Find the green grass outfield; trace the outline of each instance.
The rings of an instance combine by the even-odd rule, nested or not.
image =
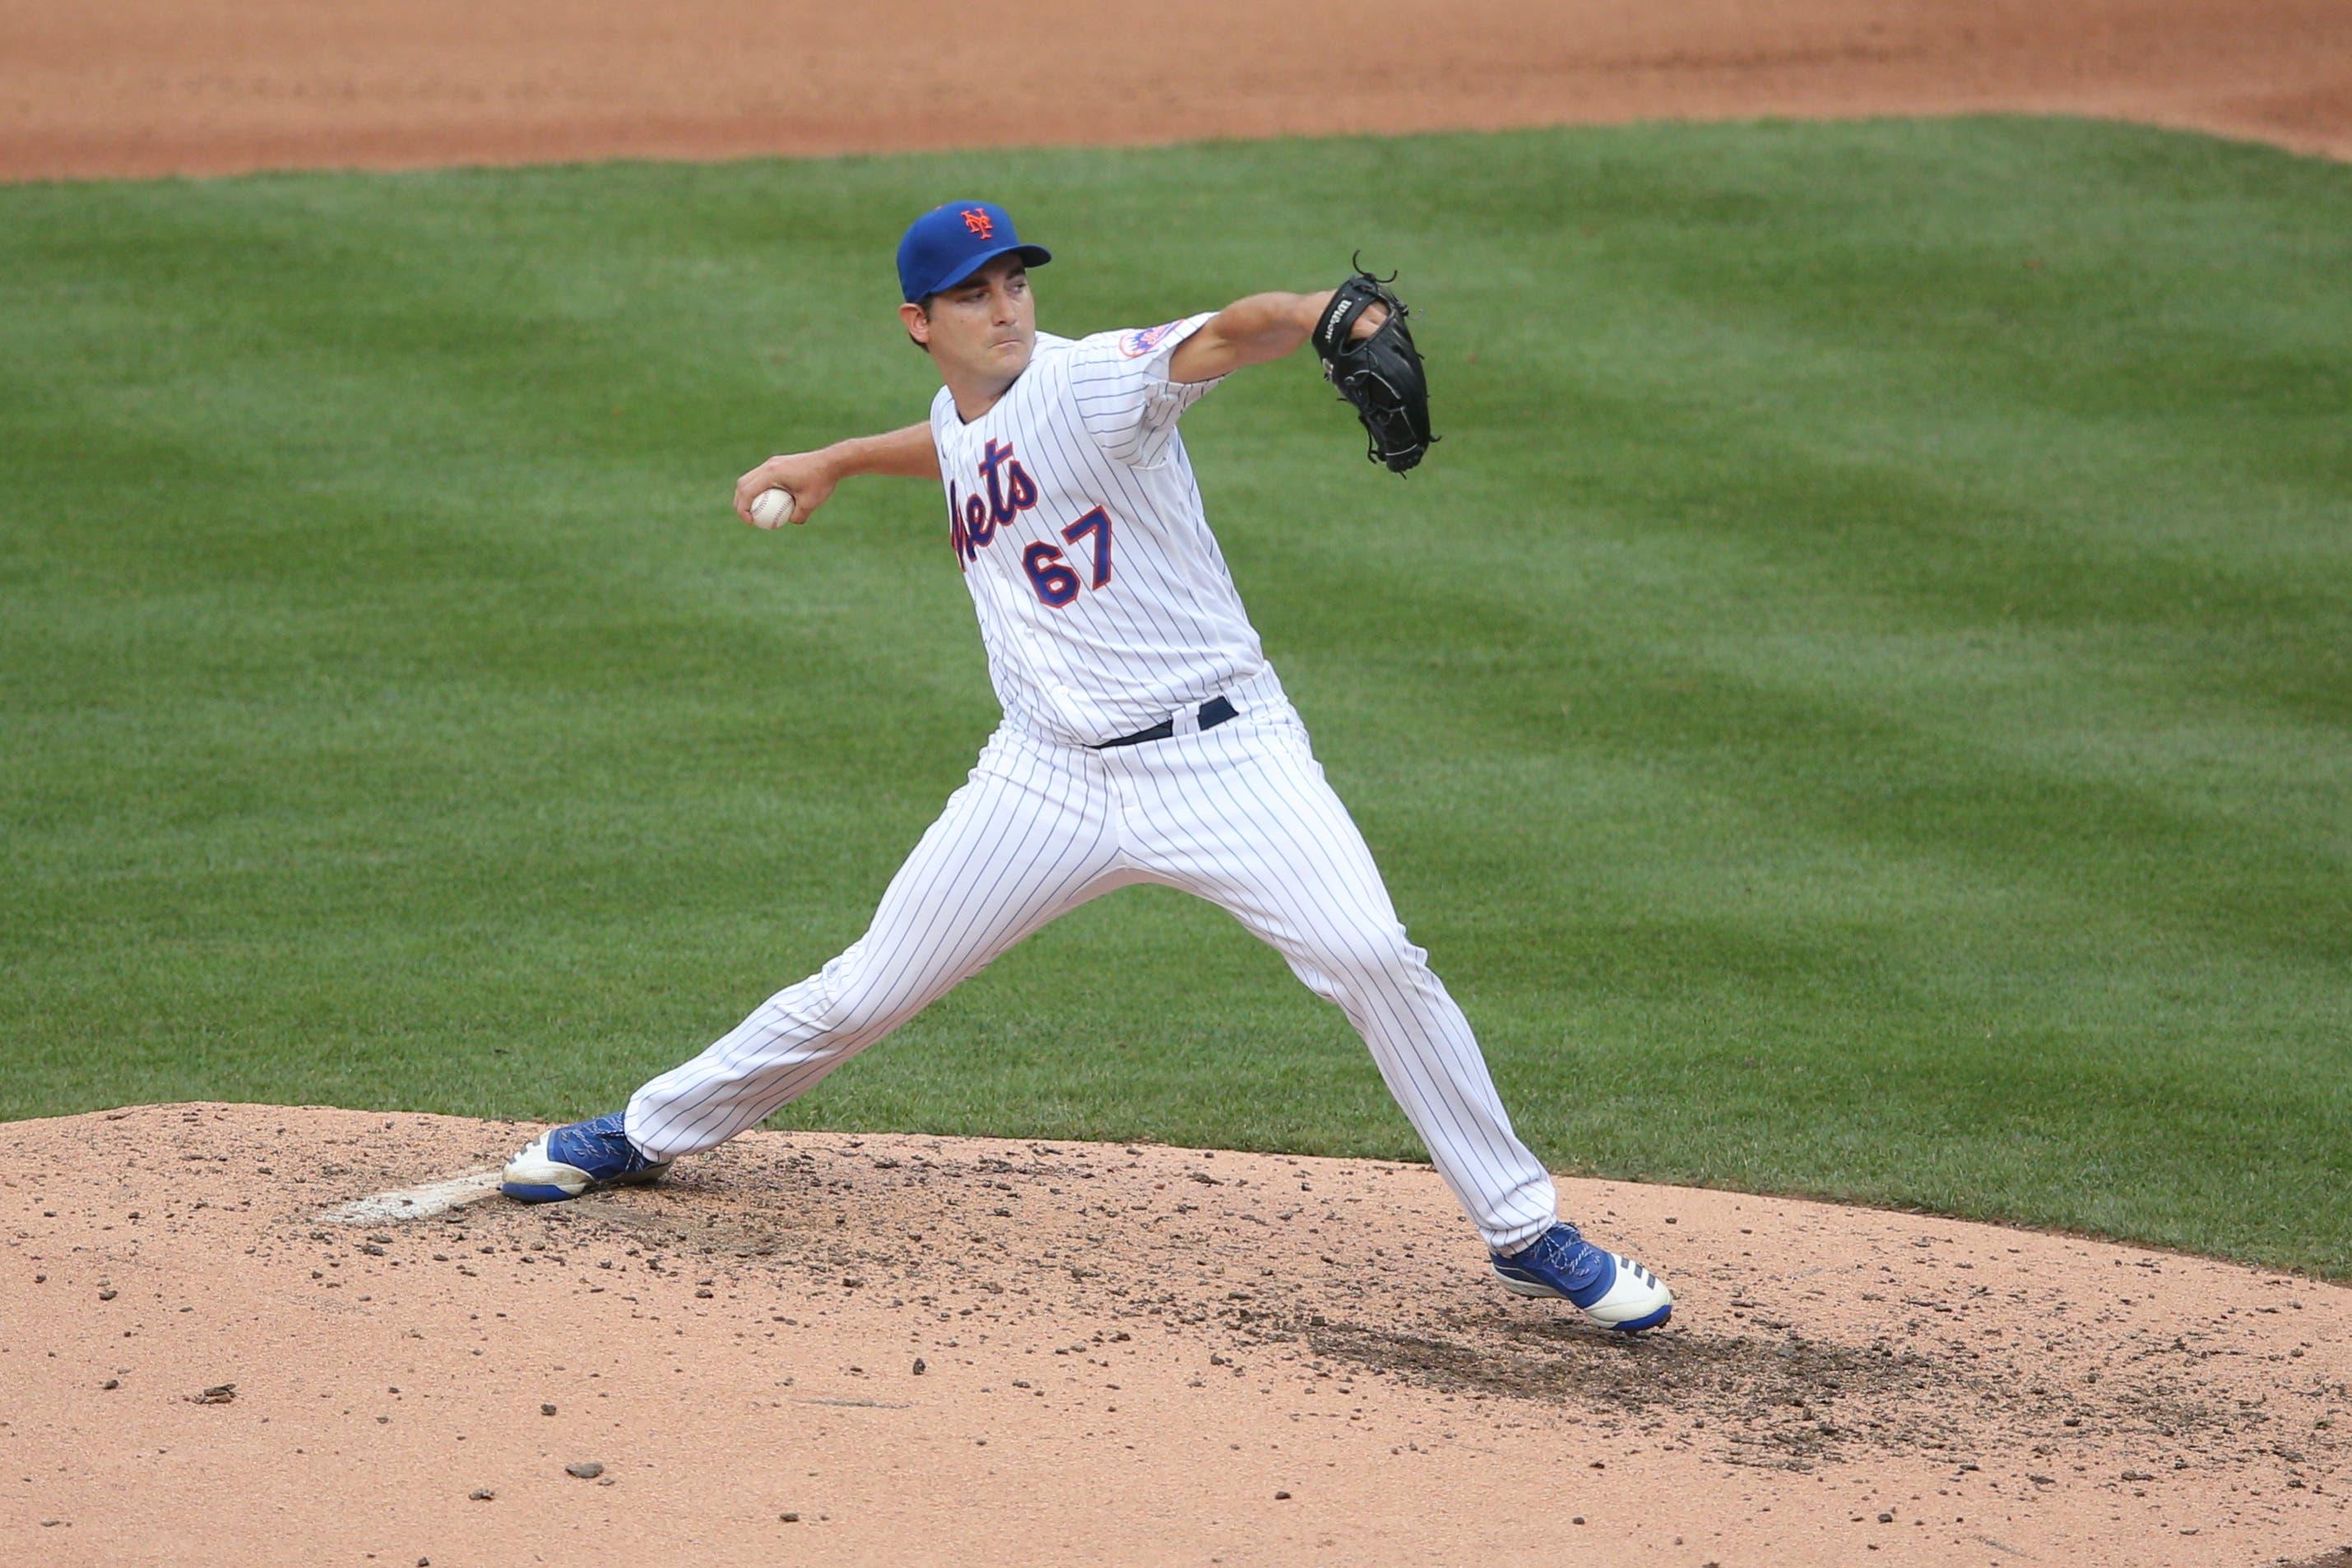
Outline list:
[[[856,937],[887,877],[968,766],[995,712],[934,489],[867,480],[804,532],[755,535],[726,510],[733,476],[769,452],[920,418],[934,383],[896,331],[891,250],[904,220],[936,199],[993,194],[1060,257],[1038,279],[1045,324],[1066,332],[1155,321],[1261,288],[1328,285],[1360,245],[1413,300],[1446,440],[1408,482],[1377,470],[1307,357],[1236,378],[1187,417],[1203,489],[1246,598],[1412,929],[1475,1022],[1524,1134],[1559,1169],[1893,1204],[2092,1231],[2352,1276],[2352,169],[2190,136],[2080,122],[1985,121],[1627,130],[891,159],[0,188],[0,1117],[200,1097],[557,1118],[604,1110]],[[1418,1157],[1353,1034],[1216,910],[1160,891],[1119,894],[1053,927],[778,1119],[787,1125],[1099,1138]]]

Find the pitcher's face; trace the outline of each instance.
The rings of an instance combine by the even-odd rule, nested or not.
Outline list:
[[[949,379],[1009,384],[1028,366],[1035,346],[1034,306],[1025,266],[1018,256],[1008,255],[992,261],[969,279],[929,298],[928,312],[915,304],[901,308],[908,331],[929,349]]]

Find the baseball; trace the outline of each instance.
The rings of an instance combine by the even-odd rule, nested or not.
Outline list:
[[[779,488],[771,488],[760,493],[751,504],[751,514],[755,523],[764,529],[777,529],[790,522],[794,516],[796,502],[791,492]]]

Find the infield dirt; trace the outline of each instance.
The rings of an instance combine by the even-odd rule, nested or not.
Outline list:
[[[758,1131],[677,1168],[667,1184],[532,1208],[495,1196],[426,1220],[347,1225],[320,1218],[343,1201],[499,1163],[528,1128],[424,1116],[195,1104],[14,1123],[10,1174],[1,1177],[0,1545],[41,1564],[760,1563],[1446,1563],[2247,1564],[2315,1561],[2348,1540],[2352,1291],[2204,1260],[1958,1222],[1692,1190],[1562,1181],[1565,1210],[1655,1264],[1680,1296],[1669,1329],[1627,1341],[1501,1291],[1439,1180],[1423,1166],[1135,1147]]]
[[[1034,143],[1122,144],[1214,137],[1483,129],[1659,118],[1812,117],[2023,110],[2132,119],[2201,129],[2341,156],[2352,152],[2352,7],[2337,0],[1685,0],[1657,5],[1625,0],[1458,0],[1434,8],[1417,0],[1225,0],[953,8],[905,0],[829,6],[751,0],[680,0],[669,5],[472,0],[111,0],[105,5],[0,0],[0,179],[216,173],[268,168],[821,154]]]

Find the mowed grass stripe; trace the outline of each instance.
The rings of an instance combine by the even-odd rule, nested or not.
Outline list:
[[[974,626],[926,486],[854,487],[807,532],[753,538],[723,510],[730,478],[765,452],[919,418],[934,382],[895,333],[889,249],[906,216],[973,191],[1005,200],[1061,258],[1037,279],[1049,329],[1147,323],[1257,289],[1326,283],[1351,247],[1405,274],[1448,439],[1402,484],[1361,462],[1355,428],[1302,362],[1235,378],[1187,417],[1188,444],[1244,593],[1413,928],[1473,1016],[1529,1141],[1562,1168],[1916,1205],[2352,1272],[2352,173],[2189,135],[2056,121],[1626,129],[1087,153],[9,187],[1,199],[0,376],[0,722],[5,728],[0,1115],[198,1096],[555,1117],[604,1109],[850,941],[993,718]],[[1213,909],[1137,891],[1081,911],[1009,956],[781,1121],[1412,1156],[1418,1151],[1349,1031]]]

